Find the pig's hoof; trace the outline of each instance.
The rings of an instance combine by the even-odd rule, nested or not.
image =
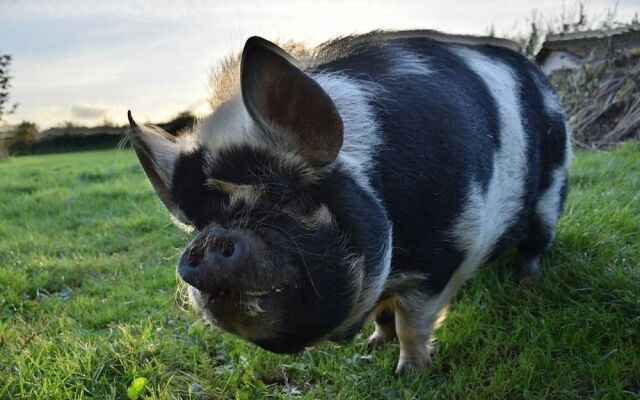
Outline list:
[[[381,347],[389,340],[382,335],[374,333],[368,338],[367,347],[368,350],[372,350]]]
[[[431,368],[432,364],[432,361],[430,356],[420,358],[404,359],[400,359],[397,366],[395,370],[395,375],[399,376],[414,372],[418,372],[427,368]]]
[[[398,376],[406,374],[415,371],[419,371],[432,366],[432,360],[431,356],[434,351],[434,347],[432,343],[418,345],[402,348],[402,340],[399,361],[394,374]]]
[[[376,322],[375,330],[372,335],[368,338],[367,349],[370,350],[383,346],[386,343],[396,338],[396,332],[392,324],[380,324]]]
[[[532,285],[540,280],[542,275],[541,273],[540,264],[539,258],[536,258],[528,260],[522,262],[520,267],[519,274],[519,281],[521,285],[526,286]]]

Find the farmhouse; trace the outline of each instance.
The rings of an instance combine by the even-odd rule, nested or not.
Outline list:
[[[8,157],[9,153],[9,143],[13,135],[13,131],[11,126],[7,125],[0,125],[0,158],[4,158]]]
[[[597,30],[569,33],[564,33],[548,35],[541,49],[535,57],[535,61],[548,76],[557,71],[577,69],[584,61],[592,59],[603,59],[611,52],[621,52],[626,53],[634,51],[640,51],[640,23],[635,23],[620,28],[607,30]]]

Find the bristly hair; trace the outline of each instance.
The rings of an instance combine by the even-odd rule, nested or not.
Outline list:
[[[210,96],[208,101],[212,110],[216,110],[221,105],[231,100],[240,94],[240,69],[241,53],[235,52],[226,57],[218,64],[212,67],[209,82]],[[300,42],[289,41],[281,43],[277,42],[275,43],[282,48],[288,53],[298,60],[299,64],[298,66],[304,68],[312,57],[313,50]]]
[[[341,57],[346,53],[353,55],[370,48],[372,44],[381,45],[394,39],[425,38],[452,44],[477,45],[490,45],[502,47],[510,49],[514,51],[519,51],[519,45],[514,41],[502,38],[485,36],[463,35],[449,34],[433,30],[422,30],[402,30],[398,31],[390,30],[376,30],[363,34],[357,34],[340,36],[329,40],[318,45],[314,52],[314,64],[333,61]]]

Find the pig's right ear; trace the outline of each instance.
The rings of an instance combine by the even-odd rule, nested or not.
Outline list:
[[[128,133],[128,138],[131,142],[133,147],[142,166],[154,189],[164,204],[174,216],[179,217],[180,214],[176,203],[171,194],[171,182],[175,168],[175,165],[182,148],[175,138],[160,128],[153,126],[138,125],[133,119],[129,110],[128,115],[130,126]]]
[[[258,37],[253,37],[247,40],[243,52],[241,64],[241,88],[243,101],[251,117],[264,131],[281,130],[292,135],[303,157],[312,165],[321,167],[335,161],[343,142],[343,122],[332,99],[316,81],[307,75],[295,65],[295,60],[273,43]]]

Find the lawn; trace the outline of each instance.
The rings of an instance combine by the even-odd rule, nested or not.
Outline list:
[[[517,285],[514,253],[483,269],[463,290],[452,304],[448,320],[438,331],[437,353],[432,370],[395,379],[392,372],[399,351],[396,343],[367,355],[366,338],[371,326],[348,347],[328,343],[294,356],[276,356],[202,324],[179,301],[175,268],[178,253],[190,236],[173,227],[131,152],[104,151],[22,157],[0,161],[0,398],[22,399],[127,398],[127,390],[132,398],[291,398],[328,399],[495,398],[640,398],[640,144],[630,144],[613,151],[577,152],[573,165],[570,193],[555,246],[544,261],[544,279],[530,289]]]

